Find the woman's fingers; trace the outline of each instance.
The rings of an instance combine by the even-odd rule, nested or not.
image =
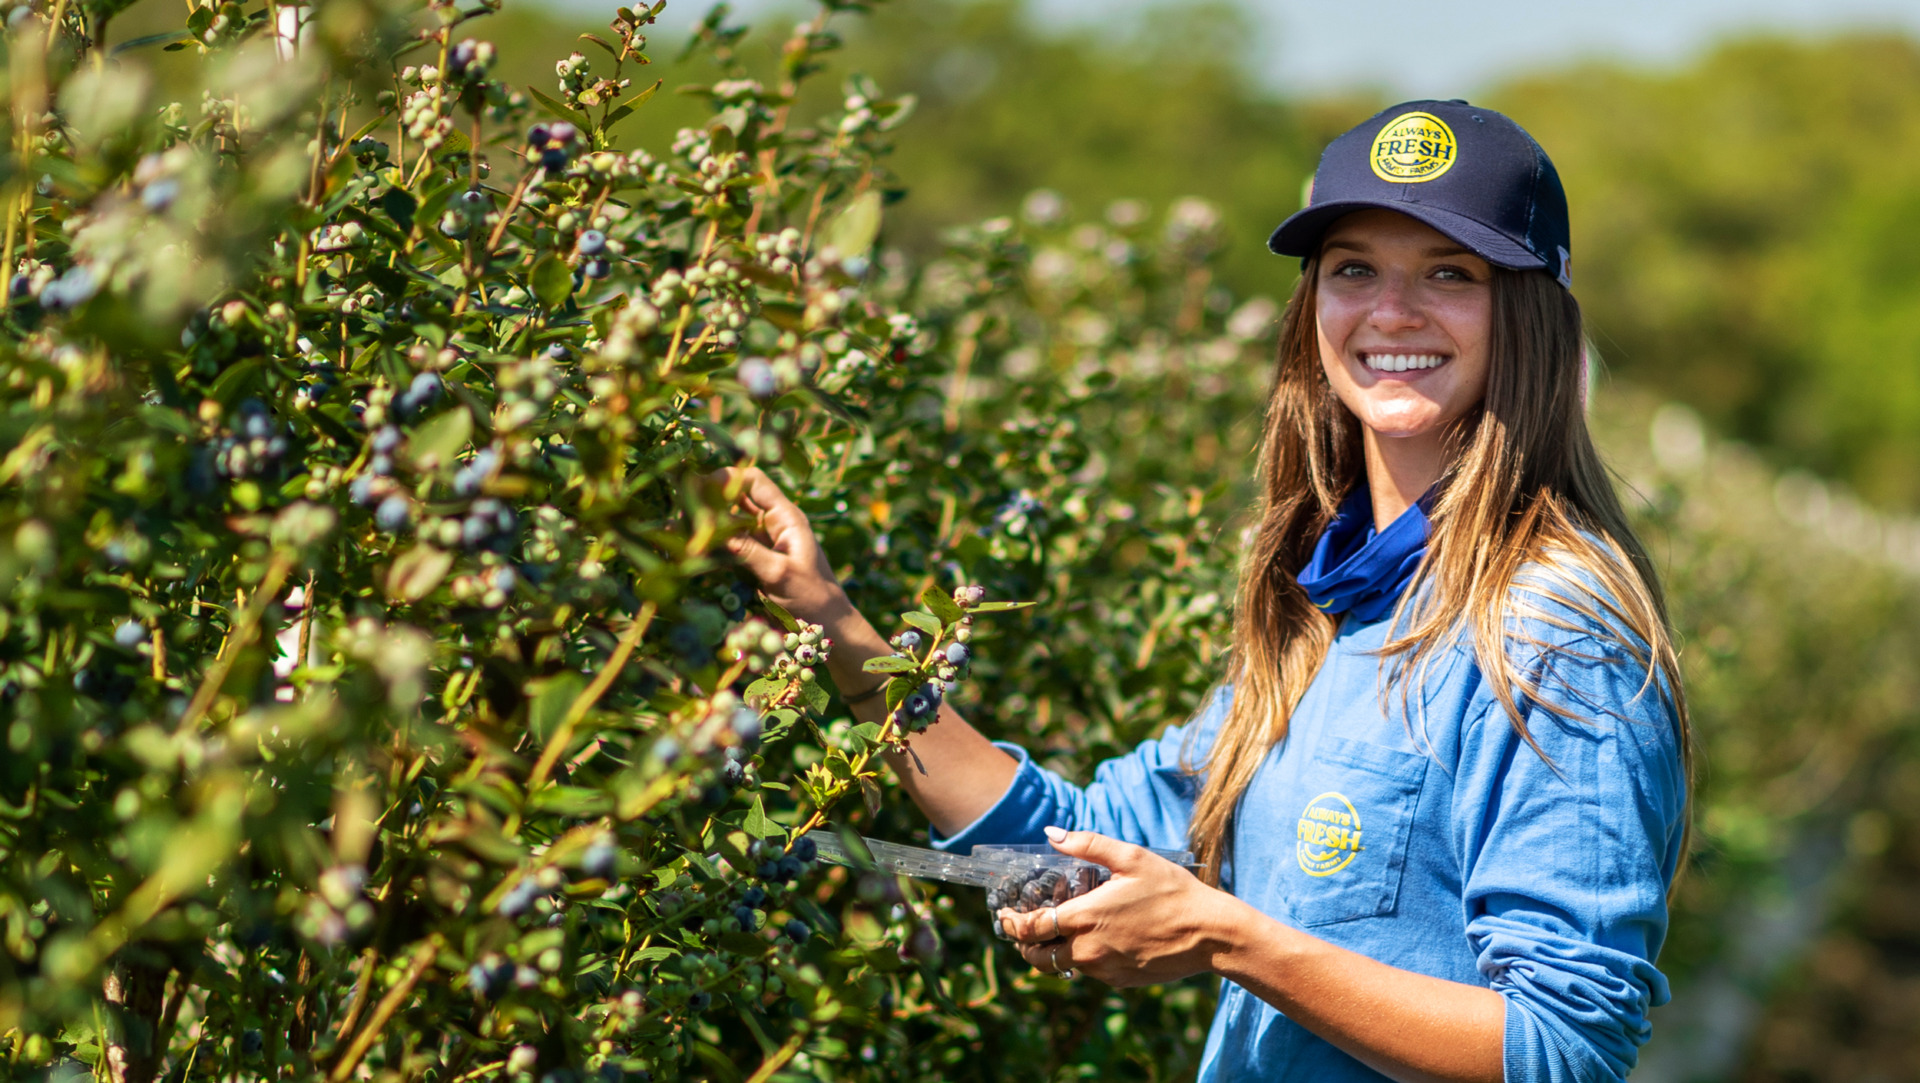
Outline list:
[[[1042,907],[1023,913],[1003,908],[997,915],[1001,920],[1003,929],[1015,940],[1024,943],[1045,943],[1082,931],[1076,923],[1078,907],[1071,901],[1052,907]]]
[[[755,514],[757,534],[761,536],[761,543],[774,551],[804,558],[810,554],[801,551],[812,541],[811,527],[805,515],[766,473],[757,467],[729,467],[709,475],[710,479],[720,483],[736,502]]]
[[[1160,860],[1148,850],[1095,832],[1081,831],[1069,832],[1049,827],[1046,832],[1055,849],[1064,854],[1099,864],[1117,873],[1133,873],[1145,861]]]
[[[1019,949],[1021,955],[1033,968],[1050,973],[1056,973],[1076,966],[1073,957],[1073,945],[1071,941],[1036,944],[1022,944]]]

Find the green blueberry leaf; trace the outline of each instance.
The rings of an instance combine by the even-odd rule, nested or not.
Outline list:
[[[802,703],[815,715],[824,716],[830,705],[830,695],[819,681],[808,681],[800,685]]]
[[[942,632],[944,626],[938,618],[926,613],[914,611],[902,614],[902,621],[917,629],[930,635],[939,636]]]
[[[915,671],[917,667],[913,660],[893,655],[872,658],[863,663],[863,671],[871,673],[902,673]]]
[[[386,594],[396,601],[413,602],[422,599],[436,588],[452,566],[452,554],[429,545],[420,545],[401,555],[392,565],[386,578]]]
[[[1025,602],[986,602],[972,607],[971,612],[975,614],[986,614],[1013,611],[1034,607],[1037,602],[1027,601]]]
[[[880,191],[870,190],[857,197],[843,209],[826,231],[825,243],[836,250],[842,259],[865,255],[872,246],[879,233],[881,222],[882,197]]]
[[[921,595],[921,601],[941,622],[945,626],[953,626],[965,618],[965,612],[952,599],[951,594],[934,585],[927,588]]]
[[[890,711],[898,708],[919,686],[920,682],[904,677],[896,677],[888,682],[885,694],[886,705]]]
[[[766,814],[762,797],[756,794],[752,804],[740,826],[747,834],[764,839],[784,836],[784,829]]]
[[[773,617],[778,624],[787,631],[796,633],[800,630],[799,623],[789,611],[770,598],[762,594],[758,600],[769,616]]]
[[[572,271],[562,259],[554,255],[549,255],[536,264],[531,275],[531,284],[535,296],[548,309],[559,308],[572,293]]]

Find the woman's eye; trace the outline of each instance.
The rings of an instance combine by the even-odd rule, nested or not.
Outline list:
[[[1445,281],[1468,282],[1474,281],[1473,275],[1462,268],[1452,267],[1442,267],[1435,270],[1434,277]]]
[[[1372,275],[1372,269],[1364,264],[1356,263],[1346,263],[1334,268],[1333,275],[1337,277],[1357,278]]]

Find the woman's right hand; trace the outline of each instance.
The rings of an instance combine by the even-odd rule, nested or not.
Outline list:
[[[765,472],[752,466],[723,469],[710,478],[724,485],[726,493],[734,494],[740,507],[755,517],[755,529],[729,539],[728,548],[753,575],[766,596],[799,619],[818,624],[828,624],[851,607],[805,515]]]
[[[849,709],[858,721],[880,723],[888,711],[886,700],[870,694],[888,678],[864,672],[864,662],[891,653],[886,639],[853,608],[815,537],[805,515],[764,472],[752,466],[726,469],[710,477],[755,518],[755,529],[729,539],[729,549],[758,581],[763,594],[798,619],[820,625],[833,643],[826,666],[829,677],[844,694],[860,700]],[[939,724],[912,737],[913,754],[886,753],[904,789],[941,832],[954,834],[986,812],[1011,784],[1020,764],[964,722],[949,702],[940,705]]]

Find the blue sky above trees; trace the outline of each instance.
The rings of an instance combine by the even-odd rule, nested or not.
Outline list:
[[[1592,59],[1621,59],[1658,65],[1683,61],[1726,37],[1762,32],[1823,35],[1862,28],[1895,29],[1920,37],[1920,4],[1909,0],[1615,0],[1606,4],[1543,2],[1536,0],[1475,0],[1471,3],[1437,4],[1429,0],[1374,0],[1353,5],[1322,0],[1242,0],[1237,5],[1258,32],[1246,39],[1246,65],[1265,84],[1290,94],[1381,88],[1402,96],[1452,97],[1470,94],[1511,75]],[[1136,13],[1161,5],[1135,0],[1027,0],[1041,20],[1062,26],[1086,26],[1112,21],[1116,11]],[[678,26],[697,17],[708,5],[697,0],[680,0],[669,5],[667,23]],[[735,10],[750,14],[794,5],[777,0],[732,0]],[[596,11],[607,5],[600,0],[557,0],[563,8]]]

